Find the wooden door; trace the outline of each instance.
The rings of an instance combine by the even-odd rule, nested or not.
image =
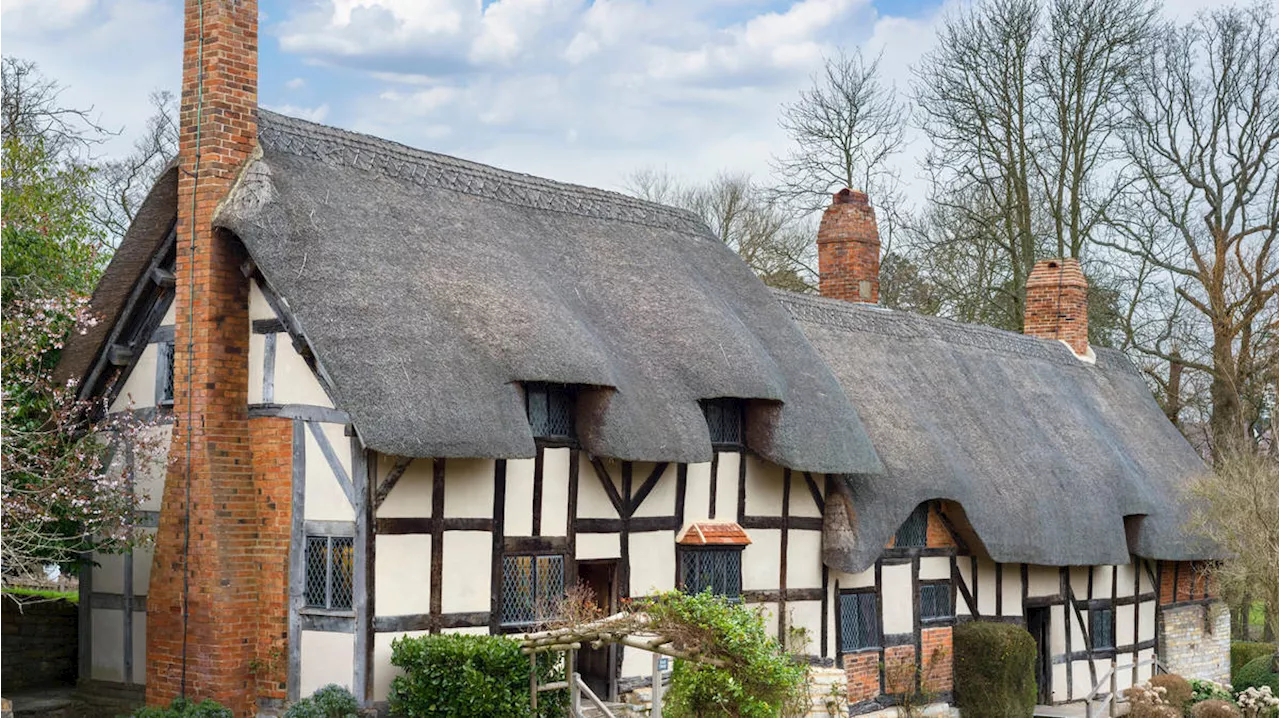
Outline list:
[[[618,647],[613,643],[595,650],[585,645],[578,651],[578,671],[587,685],[602,699],[611,700],[616,699]],[[598,561],[584,561],[577,564],[579,584],[591,590],[593,600],[608,616],[617,611],[617,592],[616,588],[617,560],[612,560]]]
[[[1037,648],[1035,675],[1039,703],[1049,705],[1052,700],[1052,658],[1050,646],[1050,611],[1048,607],[1027,608],[1027,630],[1035,640]]]

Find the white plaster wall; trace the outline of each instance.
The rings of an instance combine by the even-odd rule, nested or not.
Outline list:
[[[442,585],[450,588],[442,593],[442,611],[446,613],[488,611],[490,607],[490,573],[492,549],[492,538],[490,532],[468,531],[445,531],[443,542],[443,566]]]
[[[168,326],[176,324],[176,304],[171,301],[160,323],[161,326]]]
[[[445,469],[445,495],[444,506],[446,516],[458,518],[491,518],[493,508],[495,461],[487,459],[447,459]],[[425,463],[421,460],[414,463]]]
[[[1119,647],[1133,643],[1135,621],[1138,607],[1133,605],[1116,606],[1114,611],[1116,645]]]
[[[973,571],[971,562],[966,557],[962,557],[957,562],[957,573],[960,581],[972,595],[974,583]],[[972,615],[967,603],[961,596],[957,586],[956,607],[955,605],[957,615]]]
[[[283,335],[277,340],[274,379],[275,404],[298,404],[328,407],[333,406],[327,394],[305,361],[295,350],[291,340],[286,339],[287,335]]]
[[[1088,645],[1084,638],[1084,631],[1087,627],[1088,615],[1088,611],[1084,610],[1079,614],[1086,623],[1082,625],[1081,621],[1072,607],[1068,606],[1066,609],[1066,620],[1070,622],[1070,648],[1071,652],[1083,651],[1088,649]]]
[[[650,493],[633,514],[638,517],[647,516],[672,516],[675,512],[675,502],[677,491],[677,484],[678,464],[670,462]],[[642,481],[650,475],[653,465],[646,463],[636,465],[636,482]],[[634,482],[633,491],[638,491],[640,484]]]
[[[675,545],[671,533],[667,531],[634,533],[630,537],[630,555],[632,559],[630,571],[630,595],[639,596],[673,588],[675,573]]]
[[[615,559],[620,557],[620,540],[618,534],[614,533],[608,534],[584,534],[577,534],[576,543],[576,556],[577,560]]]
[[[95,609],[90,610],[91,622],[91,635],[93,649],[91,653],[91,673],[93,679],[120,682],[124,681],[123,652],[123,643],[124,623],[122,611],[113,609]]]
[[[1061,605],[1055,605],[1050,607],[1050,645],[1051,655],[1057,656],[1066,653],[1066,648],[1065,620],[1064,607]],[[1055,682],[1055,686],[1060,685]]]
[[[92,568],[92,587],[94,592],[99,593],[120,594],[124,592],[123,574],[124,570],[124,558],[122,554],[95,553],[94,557],[97,564]]]
[[[432,513],[432,485],[434,469],[432,459],[414,459],[407,467],[394,487],[377,510],[377,516],[381,518],[402,517],[400,518],[430,517]],[[393,469],[395,461],[388,457],[380,457],[377,474],[379,483],[385,479]]]
[[[147,408],[155,406],[155,388],[158,352],[158,345],[150,342],[144,348],[125,381],[117,397],[109,408],[111,412]]]
[[[376,536],[375,577],[375,614],[381,616],[425,614],[430,612],[430,561],[432,536],[423,534],[388,535]]]
[[[309,520],[325,520],[354,521],[354,511],[317,441],[308,428],[305,432],[306,453],[305,457],[306,493],[304,504],[304,517]],[[340,465],[350,478],[351,457],[350,440],[344,435],[344,427],[339,424],[321,423],[320,427],[334,451]]]
[[[278,318],[267,301],[257,281],[250,282],[249,311],[249,316],[250,320],[263,319],[274,319]]]
[[[1070,699],[1070,688],[1067,684],[1067,667],[1065,663],[1053,664],[1052,669],[1052,697],[1055,702],[1066,701]]]
[[[745,510],[748,515],[759,516],[777,516],[781,514],[783,480],[784,472],[781,467],[748,455],[747,459],[746,494]],[[794,495],[791,502],[796,503]]]
[[[1002,616],[1020,616],[1024,614],[1021,595],[1021,572],[1019,564],[1005,564],[1002,568]]]
[[[794,650],[802,650],[807,654],[812,655],[821,654],[821,601],[790,601],[787,605],[787,625],[791,628],[804,628],[807,632],[807,646],[798,645],[790,646]],[[792,640],[789,635],[787,640]]]
[[[132,661],[133,683],[138,684],[145,684],[146,674],[146,611],[133,611],[132,626],[133,640],[132,644],[133,654]]]
[[[792,480],[790,489],[789,512],[793,516],[821,518],[822,514],[813,498],[813,494],[810,490],[803,473],[798,471],[792,473]],[[821,494],[824,488],[825,479],[821,474],[813,477],[815,485]]]
[[[821,556],[821,531],[798,530],[793,529],[788,532],[787,588],[817,588],[821,586],[822,563]]]
[[[638,649],[619,646],[622,653],[621,677],[647,676],[652,674],[652,653]]]
[[[931,556],[927,556],[920,559],[920,578],[925,580],[946,579],[950,579],[950,574],[951,561],[948,557]]]
[[[139,508],[145,511],[160,511],[172,434],[172,424],[163,424],[147,428],[142,431],[145,441],[149,443],[154,442],[155,451],[135,455],[135,492],[140,497]],[[122,450],[117,456],[124,456]]]
[[[301,631],[299,693],[301,697],[310,696],[316,690],[332,682],[350,689],[353,681],[354,663],[354,635],[346,633],[311,631]]]
[[[247,390],[247,403],[256,404],[265,402],[263,392],[263,378],[265,366],[265,334],[254,333],[250,327]],[[277,352],[281,343],[277,337]],[[286,334],[285,342],[289,341]]]
[[[1057,596],[1060,590],[1060,580],[1058,568],[1050,567],[1031,565],[1028,569],[1028,594],[1029,598]]]
[[[1078,699],[1088,695],[1093,686],[1093,682],[1090,671],[1090,661],[1086,660],[1077,660],[1072,662],[1072,669],[1071,698]]]
[[[881,571],[882,586],[881,591],[882,596],[883,630],[884,634],[895,634],[912,633],[914,629],[915,610],[912,589],[912,567],[910,563],[897,565],[883,565]]]
[[[716,476],[717,483],[716,494],[716,520],[735,520],[737,515],[738,477],[742,458],[742,454],[735,452],[719,452],[718,456]]]
[[[1147,572],[1151,564],[1143,559],[1140,564],[1134,567],[1138,573],[1140,593],[1149,593],[1155,590],[1152,580],[1152,574]]]
[[[984,616],[996,615],[996,597],[997,585],[995,579],[995,564],[989,560],[981,558],[978,561],[978,580],[977,607],[980,614]]]
[[[133,548],[133,590],[135,596],[142,596],[148,593],[151,570],[154,551],[154,544],[151,540]],[[141,529],[142,533],[154,539],[156,529]]]
[[[834,589],[834,585],[838,582],[840,589],[847,589],[871,587],[875,585],[875,581],[874,566],[855,574],[851,574],[834,570],[830,572],[829,579]]]
[[[567,448],[549,448],[543,450],[543,483],[541,513],[541,533],[547,536],[563,536],[567,534],[567,515],[569,487],[569,464],[572,452]]]
[[[687,469],[686,496],[684,509],[683,524],[707,520],[710,497],[710,462],[705,463],[689,464]]]
[[[578,516],[585,518],[617,518],[618,514],[614,509],[605,490],[601,484],[594,467],[583,452],[580,456],[578,499]],[[611,473],[620,469],[615,462],[612,467],[607,461],[605,465]]]
[[[1130,596],[1134,593],[1135,564],[1126,564],[1117,566],[1116,576],[1117,588],[1117,596],[1121,597]]]
[[[1142,642],[1155,639],[1156,613],[1156,602],[1154,601],[1142,601],[1139,607],[1139,642]]]
[[[532,536],[532,512],[534,489],[535,459],[508,460],[506,471],[504,536]]]
[[[742,589],[747,590],[770,590],[778,588],[780,557],[780,529],[753,529],[749,532],[752,543],[744,548],[741,559],[742,577]]]
[[[391,663],[392,651],[392,643],[395,639],[405,637],[416,637],[429,634],[428,631],[376,633],[374,639],[373,672],[373,701],[385,701],[389,697],[392,680],[403,672]]]
[[[1069,580],[1071,589],[1074,595],[1077,600],[1083,600],[1087,597],[1088,579],[1093,567],[1083,566],[1073,566],[1068,569]]]

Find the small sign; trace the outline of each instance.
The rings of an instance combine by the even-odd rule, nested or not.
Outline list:
[[[658,671],[666,671],[670,669],[670,658],[665,656],[658,659]]]

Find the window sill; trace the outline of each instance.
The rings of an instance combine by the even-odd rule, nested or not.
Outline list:
[[[354,618],[355,614],[354,609],[329,609],[318,607],[304,607],[298,610],[300,614],[323,616],[341,617]]]
[[[869,646],[865,647],[844,650],[840,650],[842,655],[856,655],[872,653],[878,653],[883,649],[878,646]]]

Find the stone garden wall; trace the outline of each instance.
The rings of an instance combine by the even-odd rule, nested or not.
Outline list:
[[[0,650],[4,660],[0,664],[0,680],[7,695],[31,688],[61,684],[71,686],[77,681],[78,607],[73,603],[63,600],[45,600],[18,602],[7,595],[0,598],[0,628],[2,635]]]

